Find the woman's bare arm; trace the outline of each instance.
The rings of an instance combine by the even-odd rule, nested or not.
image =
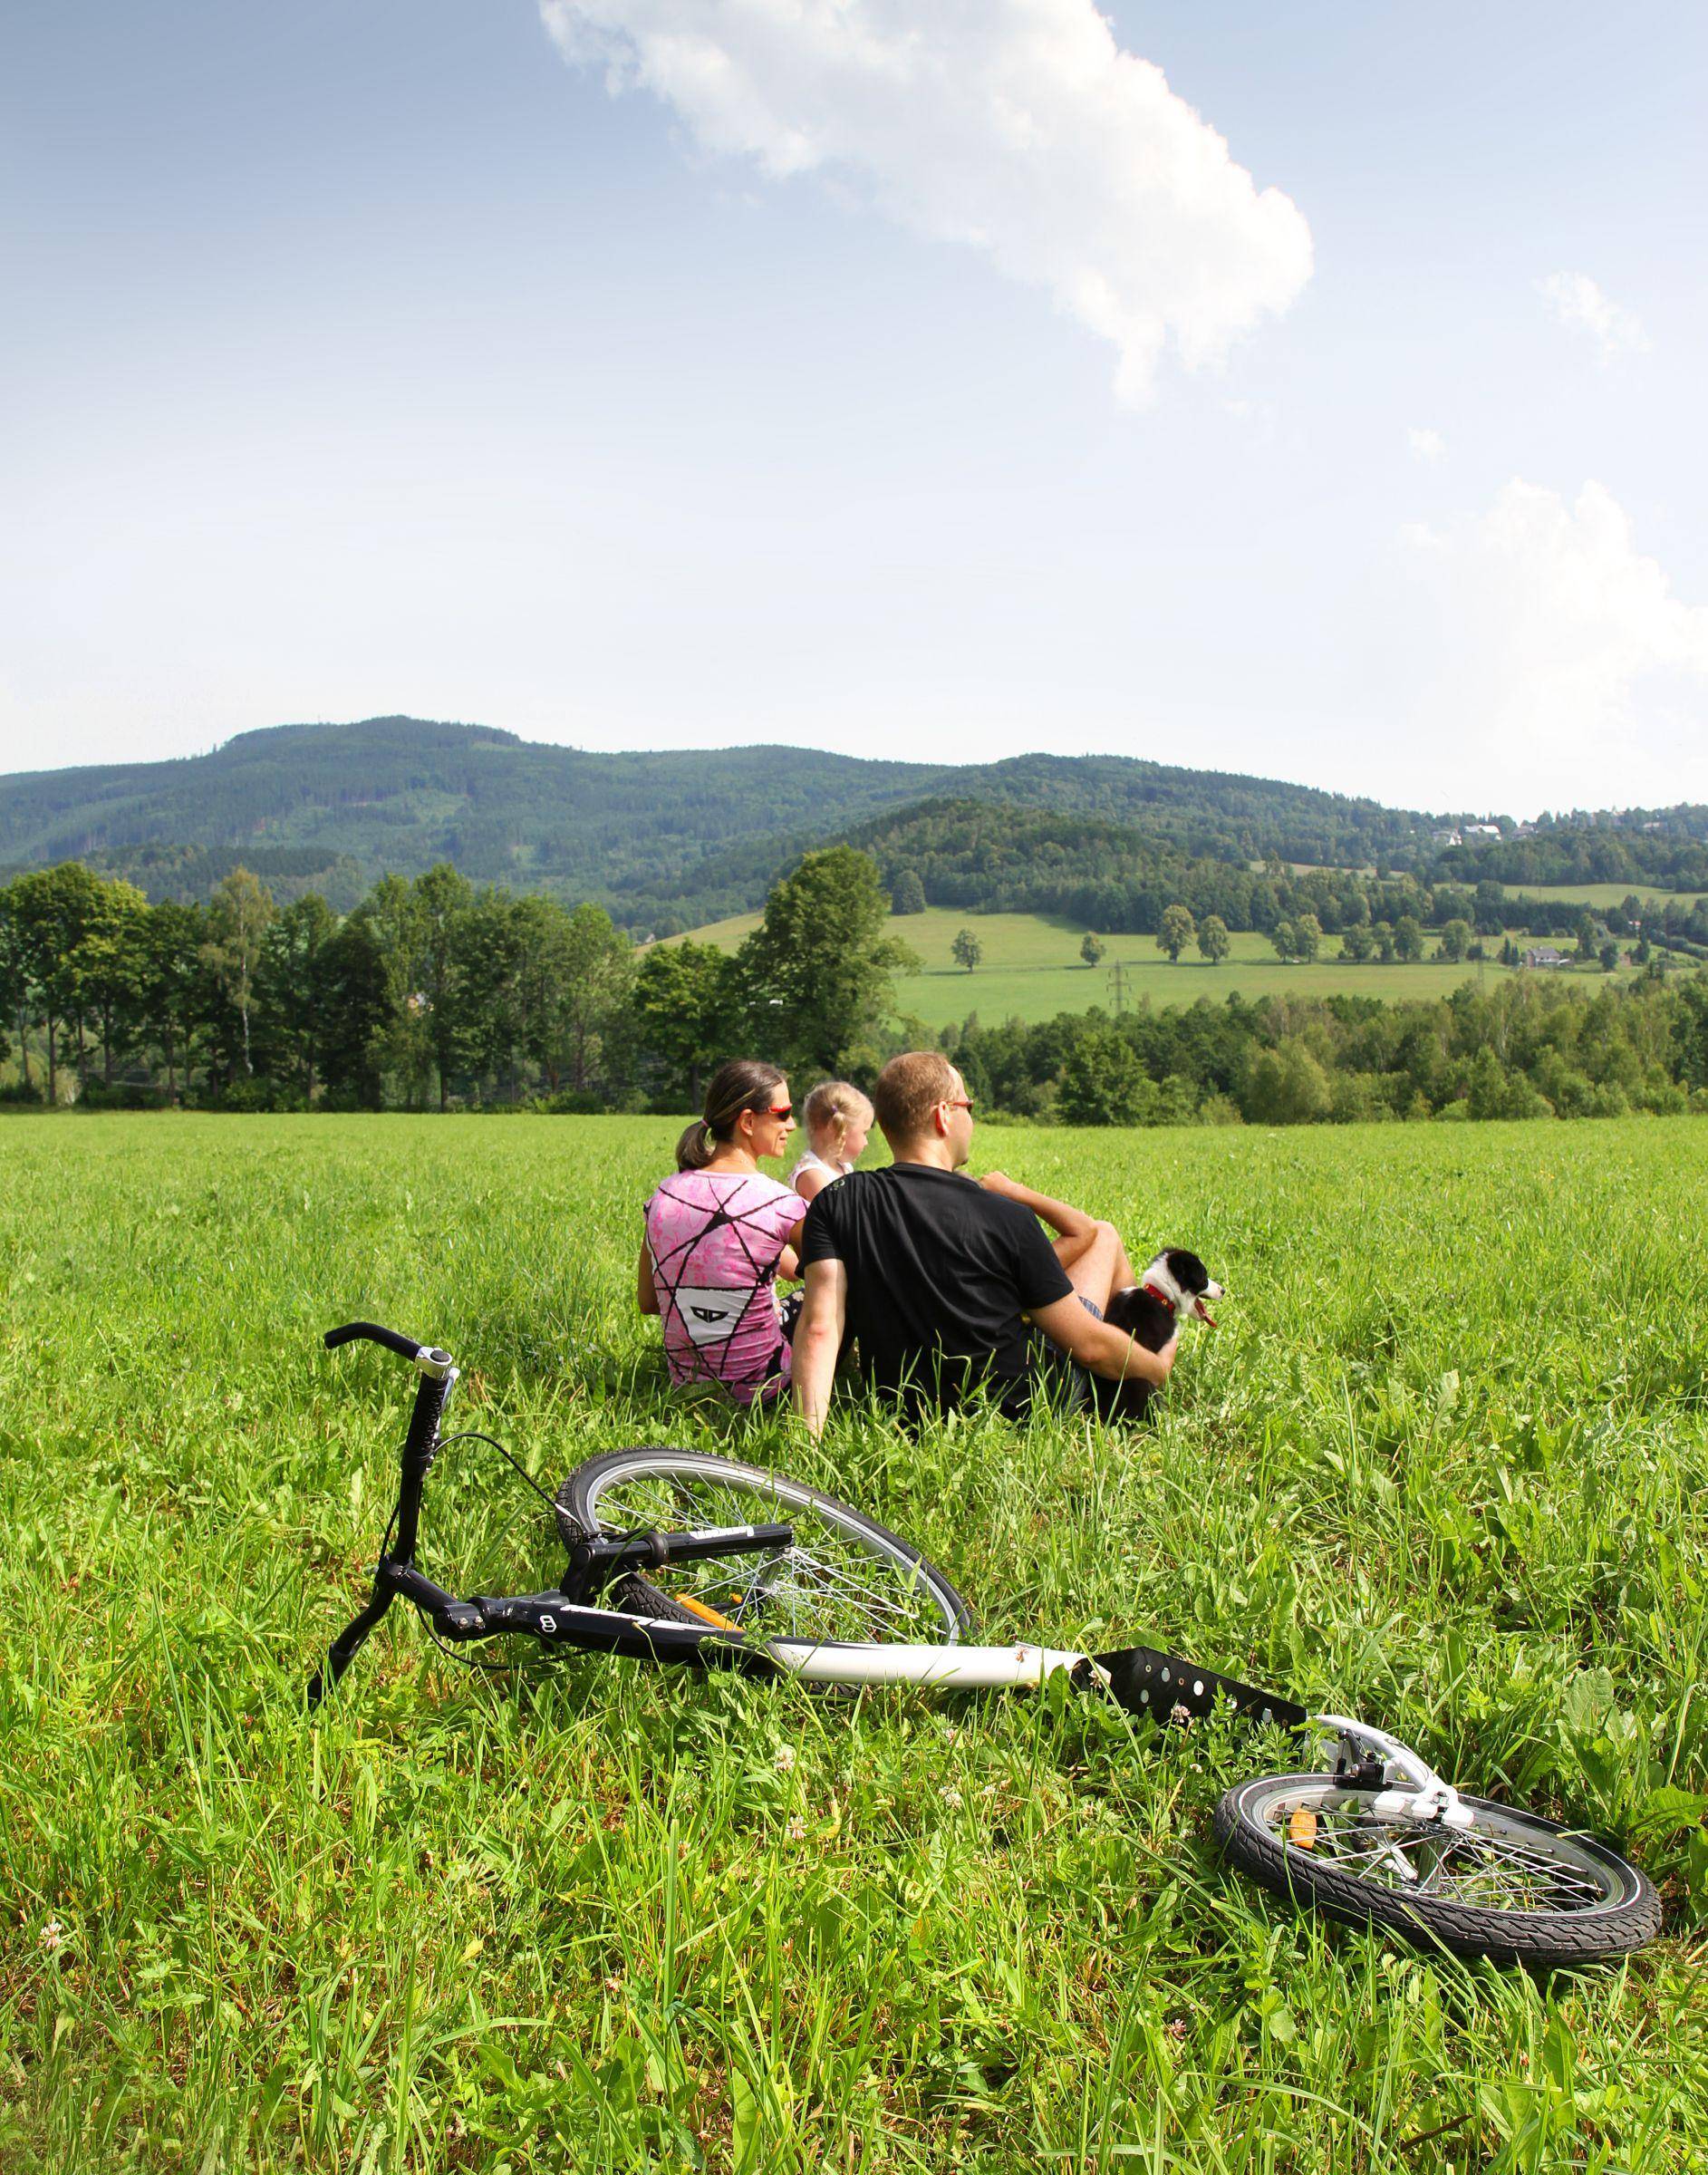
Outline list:
[[[640,1251],[637,1275],[637,1306],[642,1315],[660,1315],[661,1308],[653,1281],[650,1248],[643,1242]]]

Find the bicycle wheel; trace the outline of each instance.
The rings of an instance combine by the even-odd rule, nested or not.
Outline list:
[[[617,1607],[676,1621],[723,1624],[759,1639],[953,1645],[971,1623],[967,1604],[948,1580],[914,1549],[875,1521],[810,1486],[738,1462],[671,1448],[642,1447],[605,1454],[582,1465],[564,1482],[556,1496],[560,1525],[568,1546],[584,1536],[784,1522],[794,1528],[793,1545],[769,1555],[735,1554],[629,1574],[613,1587]]]
[[[1629,1954],[1656,1937],[1662,1922],[1658,1897],[1645,1875],[1601,1842],[1539,1816],[1468,1796],[1460,1801],[1475,1816],[1469,1830],[1373,1810],[1377,1792],[1346,1787],[1333,1774],[1262,1776],[1227,1792],[1216,1809],[1213,1826],[1229,1859],[1281,1898],[1348,1923],[1383,1926],[1421,1946],[1440,1946],[1459,1956],[1546,1968]]]

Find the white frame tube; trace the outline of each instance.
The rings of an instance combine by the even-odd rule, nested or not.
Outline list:
[[[766,1643],[765,1653],[780,1668],[807,1682],[854,1686],[899,1684],[970,1690],[1036,1687],[1047,1677],[1090,1660],[1085,1654],[1018,1643],[998,1647],[806,1642],[775,1638]]]

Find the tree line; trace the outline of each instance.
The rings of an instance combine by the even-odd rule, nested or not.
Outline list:
[[[1040,1122],[1115,1125],[1448,1120],[1708,1113],[1708,974],[1648,974],[1627,985],[1602,984],[1590,994],[1547,977],[1505,980],[1483,993],[1469,983],[1442,1000],[1401,1003],[1360,997],[1229,999],[1110,1017],[1097,1010],[1031,1026],[1016,1021],[983,1026],[975,1016],[942,1039],[980,1106]]]
[[[1230,999],[1110,1018],[1097,1009],[1037,1026],[969,1020],[939,1035],[893,1013],[893,977],[912,965],[873,858],[845,845],[808,854],[773,888],[759,924],[733,953],[690,941],[637,948],[601,906],[472,884],[450,865],[382,880],[342,917],[314,894],[281,904],[251,870],[229,871],[208,902],[158,901],[74,862],[17,877],[0,891],[0,1096],[17,1102],[167,1103],[214,1107],[694,1109],[716,1062],[742,1049],[773,1057],[800,1074],[839,1073],[866,1083],[894,1049],[936,1039],[956,1058],[983,1108],[1038,1120],[1094,1124],[1316,1121],[1671,1113],[1708,1107],[1708,973],[1647,972],[1632,984],[1584,988],[1533,976],[1423,1004],[1361,997]],[[1192,935],[1180,912],[1165,933],[1182,945]]]
[[[1471,840],[1440,853],[1434,872],[1449,880],[1471,883],[1491,879],[1513,888],[1529,884],[1619,884],[1677,890],[1708,889],[1708,807],[1683,805],[1662,812],[1626,811],[1616,820],[1582,817],[1545,822],[1522,834],[1489,841]]]
[[[1171,910],[1184,909],[1197,926],[1214,920],[1225,931],[1273,934],[1309,920],[1322,935],[1373,930],[1371,957],[1417,957],[1400,930],[1438,931],[1462,921],[1472,941],[1501,940],[1513,931],[1545,936],[1578,936],[1583,903],[1513,894],[1491,874],[1468,884],[1449,874],[1431,879],[1377,859],[1372,869],[1294,866],[1274,856],[1254,862],[1189,854],[1127,826],[1039,809],[999,808],[981,803],[939,801],[867,825],[853,838],[874,857],[900,914],[933,906],[969,912],[1030,912],[1061,916],[1104,933],[1162,934]],[[1708,910],[1693,899],[1642,899],[1633,891],[1615,912],[1619,921],[1708,944]]]
[[[0,889],[0,1092],[20,1101],[162,1102],[235,1108],[490,1107],[538,1098],[571,1108],[694,1107],[704,1073],[733,1048],[757,1047],[825,1070],[874,1067],[890,1007],[892,973],[912,957],[889,930],[889,904],[870,858],[844,846],[809,855],[771,892],[760,926],[732,956],[705,943],[638,948],[603,907],[471,883],[449,863],[410,878],[385,875],[343,916],[312,892],[282,904],[251,869],[228,871],[207,902],[159,900],[73,861],[23,875]]]

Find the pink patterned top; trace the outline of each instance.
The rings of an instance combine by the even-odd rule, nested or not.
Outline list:
[[[777,1263],[806,1209],[794,1190],[761,1174],[692,1171],[676,1174],[661,1183],[645,1205],[645,1232],[672,1383],[712,1381],[742,1404],[780,1389],[789,1381],[791,1352],[779,1320],[774,1285]]]

